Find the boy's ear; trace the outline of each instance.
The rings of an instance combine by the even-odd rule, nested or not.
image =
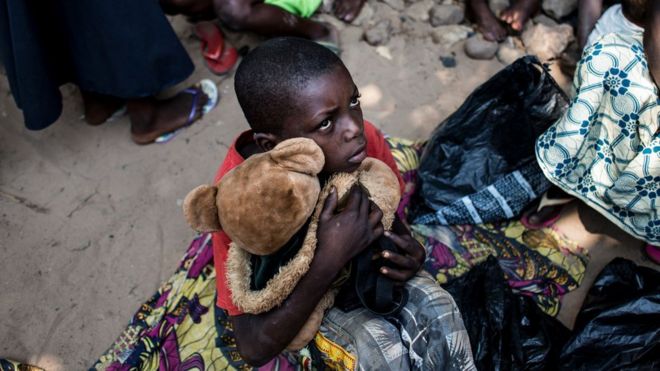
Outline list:
[[[219,220],[216,200],[218,189],[216,186],[202,185],[188,193],[183,202],[183,210],[186,220],[193,229],[199,232],[212,232],[221,230],[221,226]]]
[[[279,140],[277,136],[273,134],[269,133],[254,133],[254,139],[257,145],[260,147],[263,152],[267,152],[274,148],[279,142]]]

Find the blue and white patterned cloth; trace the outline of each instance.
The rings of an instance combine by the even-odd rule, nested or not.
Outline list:
[[[624,230],[638,238],[655,245],[660,244],[660,220],[658,216],[660,205],[660,149],[659,124],[660,102],[657,89],[650,76],[640,33],[632,36],[628,35],[608,34],[586,49],[580,62],[573,83],[574,97],[566,114],[537,139],[536,154],[539,165],[548,179],[566,192],[575,196],[597,210]]]

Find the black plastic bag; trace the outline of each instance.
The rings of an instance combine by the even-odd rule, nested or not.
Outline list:
[[[546,190],[550,185],[543,175],[534,158],[535,139],[566,112],[567,99],[543,65],[535,57],[527,56],[518,60],[498,73],[474,91],[459,109],[438,126],[425,148],[418,171],[419,184],[416,195],[422,206],[413,210],[413,219],[419,219],[414,223],[429,224],[476,224],[512,218],[520,213],[522,209]]]
[[[607,265],[597,278],[577,318],[573,336],[563,348],[561,358],[562,368],[568,370],[617,370],[621,369],[640,370],[660,370],[660,273],[652,269],[638,266],[627,260],[619,258]]]
[[[530,298],[514,294],[506,281],[497,259],[491,256],[486,262],[474,267],[465,275],[450,282],[443,286],[454,298],[459,308],[469,336],[476,366],[480,370],[558,370],[559,353],[570,332],[558,321],[542,312]]]

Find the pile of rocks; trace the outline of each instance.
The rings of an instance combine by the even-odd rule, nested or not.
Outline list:
[[[536,54],[543,62],[558,58],[574,39],[572,26],[559,22],[577,9],[577,0],[543,0],[541,13],[527,23],[520,36],[510,36],[503,43],[492,42],[484,39],[465,18],[465,0],[368,0],[358,18],[352,23],[364,29],[363,39],[372,46],[386,45],[392,36],[403,35],[414,37],[429,37],[438,45],[447,48],[462,40],[466,40],[464,46],[465,54],[474,59],[490,59],[497,57],[502,63],[507,64],[526,54]],[[489,0],[490,6],[496,14],[508,6],[510,0]]]

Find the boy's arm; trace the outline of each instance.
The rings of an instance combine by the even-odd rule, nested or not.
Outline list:
[[[602,12],[602,0],[580,0],[578,10],[578,28],[577,32],[578,38],[578,45],[580,50],[583,50],[589,36]]]
[[[646,22],[644,34],[644,48],[647,58],[649,67],[649,71],[657,86],[660,82],[660,1],[655,1],[649,0],[646,11]]]
[[[383,233],[382,212],[369,201],[367,197],[358,187],[354,187],[350,192],[346,208],[336,214],[337,200],[336,191],[332,192],[326,201],[320,217],[317,233],[318,244],[309,271],[303,276],[287,299],[281,305],[268,312],[256,315],[246,314],[230,317],[233,325],[238,351],[246,362],[253,366],[261,366],[281,352],[299,332],[322,297],[327,292],[340,269],[352,258],[368,246]]]

